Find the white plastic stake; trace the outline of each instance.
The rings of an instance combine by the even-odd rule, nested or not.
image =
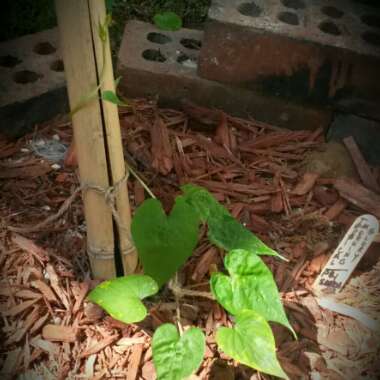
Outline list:
[[[323,297],[317,299],[318,304],[323,308],[327,309],[334,312],[353,318],[360,322],[365,326],[375,332],[380,332],[380,321],[375,320],[365,313],[358,309],[348,305],[340,303],[335,302],[332,298]]]
[[[379,224],[377,219],[371,215],[367,214],[361,216],[356,219],[332,255],[313,285],[316,294],[336,294],[341,290],[349,278],[351,274],[371,244],[379,230]]]

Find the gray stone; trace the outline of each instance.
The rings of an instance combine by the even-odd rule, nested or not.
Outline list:
[[[323,177],[332,178],[348,177],[356,179],[358,178],[357,172],[353,162],[349,153],[343,144],[339,142],[332,141],[321,145],[320,145],[317,150],[313,150],[308,153],[303,163],[305,172],[314,172],[319,174]]]
[[[35,124],[40,123],[68,110],[65,79],[62,60],[60,58],[58,43],[58,30],[56,28],[38,33],[21,37],[17,39],[5,42],[0,44],[0,132],[10,137],[17,137],[22,135],[33,128]]]

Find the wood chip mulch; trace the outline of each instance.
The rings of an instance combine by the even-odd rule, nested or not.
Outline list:
[[[273,272],[291,323],[300,338],[296,341],[284,328],[273,324],[281,364],[291,379],[377,379],[380,375],[377,359],[380,353],[379,341],[374,334],[354,320],[320,308],[313,297],[311,285],[353,220],[359,215],[369,212],[380,218],[379,168],[370,168],[350,140],[345,143],[358,168],[365,166],[359,179],[326,177],[304,168],[309,152],[321,150],[325,142],[322,131],[289,131],[254,121],[232,117],[220,111],[207,109],[184,102],[182,111],[158,108],[152,101],[136,100],[132,111],[122,111],[121,120],[126,159],[169,211],[181,184],[192,183],[206,187],[248,228],[290,261],[286,262],[270,258],[264,258]],[[150,305],[150,315],[140,324],[125,325],[104,314],[102,310],[86,300],[87,293],[96,283],[91,277],[85,251],[86,229],[80,195],[75,192],[79,184],[73,149],[64,162],[55,163],[38,155],[30,143],[39,140],[41,146],[55,140],[69,146],[72,136],[71,124],[58,119],[38,127],[33,133],[13,142],[0,137],[0,261],[1,275],[0,298],[2,344],[0,354],[1,378],[38,379],[109,379],[150,380],[155,378],[150,341],[154,330],[161,323],[175,321],[176,303],[169,289],[164,289]],[[237,364],[216,349],[214,334],[218,326],[230,324],[229,316],[213,300],[185,297],[179,302],[183,327],[194,325],[201,327],[206,334],[207,346],[204,360],[194,379],[268,379],[272,378]],[[180,279],[182,288],[209,292],[208,279],[211,271],[222,268],[223,252],[208,244],[203,230],[198,247],[181,272]],[[374,243],[354,275],[359,287],[351,286],[352,305],[371,284],[372,298],[379,296],[379,288],[373,280],[380,272],[378,260],[379,243]],[[142,203],[147,196],[139,182],[132,178],[128,183],[132,209]],[[379,319],[380,304],[368,309],[373,318]],[[64,212],[58,212],[64,203]]]

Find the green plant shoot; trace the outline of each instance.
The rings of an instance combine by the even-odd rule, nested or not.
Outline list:
[[[224,263],[229,275],[218,273],[212,274],[210,282],[211,289],[216,299],[236,320],[235,326],[231,328],[220,327],[215,339],[222,350],[236,360],[260,371],[286,379],[288,378],[277,360],[274,337],[268,322],[273,321],[285,326],[295,334],[287,318],[272,274],[258,255],[280,256],[263,242],[231,216],[227,210],[205,189],[188,184],[182,188],[184,194],[177,197],[170,214],[166,215],[160,202],[155,199],[146,200],[136,211],[131,226],[132,234],[145,274],[122,277],[102,283],[90,293],[89,299],[104,308],[113,318],[129,323],[140,321],[146,316],[147,311],[141,300],[156,293],[160,287],[166,283],[185,262],[197,245],[200,223],[207,223],[209,240],[219,247],[229,252],[225,258]],[[173,324],[165,324],[158,328],[153,337],[152,346],[154,363],[159,380],[181,380],[191,375],[200,365],[204,352],[204,336],[199,328],[190,328],[181,337]]]

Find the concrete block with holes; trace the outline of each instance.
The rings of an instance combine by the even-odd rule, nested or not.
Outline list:
[[[330,120],[330,110],[302,106],[274,96],[265,96],[253,91],[202,78],[197,75],[197,64],[199,52],[202,44],[203,31],[184,29],[174,32],[160,31],[150,24],[137,21],[130,21],[126,25],[118,59],[118,74],[122,76],[120,87],[127,96],[134,97],[159,96],[160,104],[166,106],[179,106],[182,99],[187,99],[202,105],[222,109],[235,115],[246,117],[251,116],[261,121],[292,129],[300,129],[322,127],[326,127]]]
[[[68,110],[68,105],[63,63],[60,57],[58,46],[58,32],[56,28],[9,41],[0,44],[0,132],[10,137],[17,137],[24,134],[38,124]]]
[[[209,13],[209,22],[206,27],[204,40],[199,60],[199,75],[210,80],[214,80],[257,91],[309,104],[327,105],[380,119],[380,83],[378,79],[380,63],[380,9],[378,5],[373,6],[362,4],[370,2],[349,0],[337,0],[333,2],[326,0],[213,0]]]

